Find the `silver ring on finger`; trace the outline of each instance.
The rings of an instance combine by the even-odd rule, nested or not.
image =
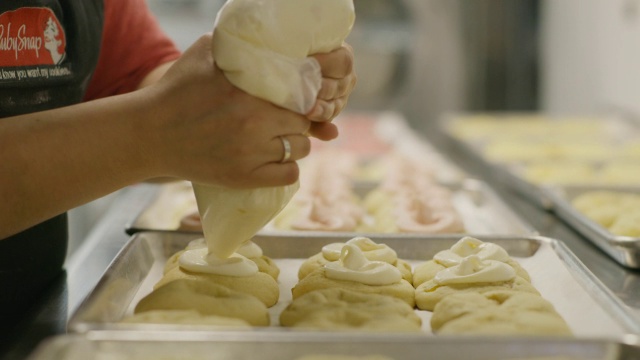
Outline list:
[[[279,163],[285,163],[289,161],[291,157],[291,144],[289,140],[284,136],[279,137],[282,143],[284,150],[282,158]]]

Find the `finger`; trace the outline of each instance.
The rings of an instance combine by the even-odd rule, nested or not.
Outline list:
[[[311,148],[310,139],[306,136],[299,134],[294,135],[285,135],[274,138],[271,142],[273,145],[274,150],[269,153],[273,154],[271,162],[282,163],[294,162],[303,158],[309,155]],[[290,155],[285,156],[288,151]]]
[[[318,122],[326,122],[332,120],[334,117],[334,113],[336,113],[336,100],[332,100],[328,101],[326,100],[318,99],[312,110],[308,113],[307,118],[310,120]]]
[[[277,136],[283,134],[302,134],[307,132],[310,126],[310,120],[304,116],[284,109],[278,108],[278,112],[269,115],[269,119],[273,119],[274,123],[268,122],[267,121],[263,122],[264,126],[267,126],[267,134],[271,134],[273,136]]]
[[[314,137],[320,140],[327,141],[337,138],[339,133],[338,128],[335,124],[328,122],[318,122],[316,123],[312,123],[311,127],[309,131],[309,135]]]
[[[353,66],[354,60],[353,51],[350,45],[344,44],[340,48],[328,53],[316,54],[314,57],[320,65],[323,77],[339,79],[345,77],[353,72]]]

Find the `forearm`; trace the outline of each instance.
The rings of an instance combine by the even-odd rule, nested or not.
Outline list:
[[[141,136],[149,133],[140,128],[149,122],[147,118],[158,115],[147,109],[144,91],[59,109],[4,119],[0,121],[0,239],[19,231],[29,226],[152,175],[153,171],[148,149],[142,143]]]

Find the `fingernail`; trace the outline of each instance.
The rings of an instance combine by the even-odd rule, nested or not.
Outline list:
[[[320,117],[323,113],[323,109],[321,105],[319,104],[317,104],[313,109],[309,117],[316,118]]]

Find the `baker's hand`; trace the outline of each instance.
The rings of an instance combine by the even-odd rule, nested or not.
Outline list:
[[[310,139],[303,134],[308,133],[311,121],[304,116],[282,108],[248,94],[232,85],[214,63],[211,48],[212,36],[208,34],[202,37],[184,53],[156,85],[142,90],[150,92],[157,119],[142,136],[154,138],[149,148],[153,161],[159,162],[164,174],[201,183],[220,185],[235,188],[246,188],[288,185],[298,180],[299,170],[295,161],[308,155],[310,150]]]
[[[322,86],[318,95],[316,103],[310,112],[305,116],[312,121],[309,134],[321,140],[330,140],[338,136],[338,132],[337,127],[331,122],[342,110],[346,106],[349,96],[355,87],[357,79],[354,69],[354,58],[352,46],[345,44],[340,48],[325,54],[317,54],[313,56],[320,63],[323,78],[322,82]]]

